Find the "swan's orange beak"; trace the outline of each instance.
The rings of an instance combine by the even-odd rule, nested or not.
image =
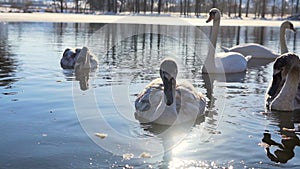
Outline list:
[[[206,21],[206,23],[208,23],[215,18],[215,15],[210,13],[209,17]]]

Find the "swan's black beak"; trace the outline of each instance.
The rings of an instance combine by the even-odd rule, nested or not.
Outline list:
[[[164,86],[164,91],[166,104],[169,106],[172,104],[173,104],[173,100],[174,94],[173,95],[174,91],[173,93],[174,87],[176,82],[173,77],[170,76],[167,72],[161,71],[161,75]]]
[[[209,15],[209,17],[206,21],[206,23],[208,23],[215,18],[215,12],[210,12]]]
[[[268,95],[272,97],[275,96],[276,93],[279,87],[282,80],[281,73],[280,71],[276,73],[273,75],[273,78],[271,86],[268,92]]]
[[[296,33],[296,29],[295,29],[293,24],[290,23],[290,29],[295,33]]]

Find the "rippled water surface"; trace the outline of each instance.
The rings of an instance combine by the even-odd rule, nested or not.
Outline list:
[[[272,75],[272,61],[264,60],[252,60],[249,64],[246,72],[228,75],[207,75],[200,72],[206,56],[209,42],[210,27],[108,24],[44,23],[10,23],[0,23],[0,134],[0,168],[146,168],[191,168],[195,167],[216,168],[300,168],[299,133],[285,129],[297,128],[300,118],[297,112],[284,113],[276,112],[264,115],[264,95]],[[196,88],[205,95],[208,101],[206,115],[191,124],[167,128],[161,126],[140,124],[134,117],[134,101],[138,93],[153,79],[159,77],[159,62],[166,56],[175,58],[179,65],[179,77],[191,81]],[[262,44],[279,53],[279,27],[221,27],[217,45],[231,46],[248,42],[254,42]],[[99,59],[99,68],[90,72],[86,72],[83,77],[75,77],[73,70],[62,70],[59,63],[62,54],[66,48],[84,46],[88,46]],[[300,54],[299,36],[287,30],[287,41],[289,50]],[[269,135],[278,145],[270,147],[268,154],[260,144],[262,139],[268,139]],[[95,135],[96,133],[108,134],[103,140]],[[277,163],[273,161],[281,161],[287,163]]]

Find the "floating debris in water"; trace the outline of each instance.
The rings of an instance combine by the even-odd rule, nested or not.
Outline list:
[[[127,164],[125,165],[126,166],[122,168],[126,169],[134,169],[134,167]]]
[[[56,82],[62,82],[62,80],[56,80]]]
[[[102,139],[103,139],[107,137],[107,134],[103,133],[95,133],[95,137],[96,136]]]
[[[127,153],[123,154],[123,159],[125,160],[129,160],[134,157],[134,154],[130,153]]]
[[[151,153],[148,153],[144,152],[140,154],[139,157],[142,158],[151,158],[153,157],[149,154]]]

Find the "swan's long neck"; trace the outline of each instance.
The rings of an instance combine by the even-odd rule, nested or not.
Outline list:
[[[212,33],[211,38],[211,42],[214,48],[213,47],[213,51],[215,51],[217,40],[217,38],[219,30],[220,23],[220,19],[216,20],[213,21]]]
[[[299,80],[299,68],[297,67],[293,67],[288,74],[286,81],[280,92],[276,97],[271,104],[271,109],[276,110],[289,111],[293,111],[294,109],[294,105],[295,97],[297,92]]]
[[[286,28],[285,27],[281,27],[280,30],[280,40],[281,54],[288,53],[288,50],[286,42],[286,35],[285,37]]]
[[[216,68],[215,61],[215,51],[217,40],[218,33],[220,24],[220,20],[213,20],[213,25],[212,29],[211,38],[210,37],[211,44],[209,44],[209,49],[207,57],[205,63],[203,71],[208,73],[213,72],[214,72]]]

